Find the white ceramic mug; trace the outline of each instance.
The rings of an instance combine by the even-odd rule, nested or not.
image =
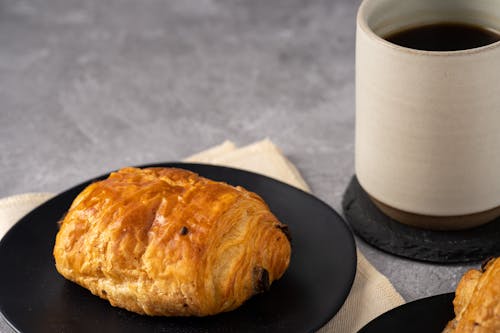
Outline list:
[[[500,31],[500,0],[365,0],[358,10],[356,48],[356,135],[355,164],[356,174],[362,187],[386,213],[393,211],[417,217],[412,221],[404,221],[418,226],[435,229],[463,229],[487,222],[500,214],[500,112],[500,42],[477,48],[447,52],[425,51],[406,48],[387,42],[382,37],[405,28],[443,22],[459,22],[477,25]],[[455,219],[461,216],[483,217],[477,218]],[[431,217],[427,221],[422,216]]]

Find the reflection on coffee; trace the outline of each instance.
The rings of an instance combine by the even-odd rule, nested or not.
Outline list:
[[[392,33],[383,38],[388,41],[401,46],[414,49],[430,51],[454,51],[475,48],[487,45],[495,42],[500,41],[500,33],[483,27],[474,25],[461,23],[444,22],[439,23],[414,27]]]

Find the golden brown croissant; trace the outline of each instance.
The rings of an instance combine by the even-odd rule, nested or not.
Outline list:
[[[267,289],[272,282],[282,276],[289,265],[291,250],[286,225],[281,224],[258,195],[241,188],[210,180],[186,170],[171,168],[126,168],[112,174],[105,180],[91,184],[78,195],[61,223],[54,249],[57,270],[66,278],[79,284],[112,304],[140,314],[174,316],[204,316],[235,309],[253,295]]]
[[[470,270],[464,274],[457,287],[455,298],[453,302],[456,318],[449,322],[443,333],[500,333],[500,258],[488,260],[481,270]]]

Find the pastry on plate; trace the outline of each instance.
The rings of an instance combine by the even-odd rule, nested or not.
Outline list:
[[[280,223],[260,196],[241,187],[234,187],[225,183],[213,181],[186,170],[174,168],[125,168],[111,174],[107,179],[93,183],[84,189],[75,199],[60,225],[53,252],[58,272],[68,279],[88,289],[94,294],[109,301],[113,305],[141,314],[164,316],[206,316],[235,309],[252,296],[268,289],[271,283],[281,277],[289,265],[291,248],[286,225]]]
[[[500,258],[495,258],[486,262],[480,270],[470,270],[464,274],[457,287],[455,297],[453,304],[456,317],[449,322],[443,333],[500,333]]]

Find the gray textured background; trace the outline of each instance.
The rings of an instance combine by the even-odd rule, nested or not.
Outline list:
[[[297,166],[316,195],[339,211],[342,194],[353,171],[355,14],[359,1],[347,0],[314,1],[308,0],[180,0],[172,1],[150,0],[3,0],[0,6],[0,197],[27,192],[59,192],[87,179],[122,166],[165,161],[175,161],[228,139],[242,145],[267,137],[273,140]],[[409,261],[379,252],[357,239],[360,249],[408,301],[452,290],[466,266],[439,266]],[[0,322],[0,331],[11,331]]]

